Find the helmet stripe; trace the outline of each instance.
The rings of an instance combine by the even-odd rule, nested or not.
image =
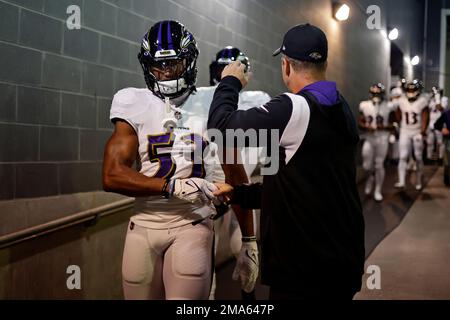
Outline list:
[[[162,45],[161,47],[162,41],[162,22],[160,22],[158,32],[158,45],[157,50],[162,50]]]
[[[168,21],[167,35],[168,41],[168,48],[169,50],[173,50],[172,36],[171,33],[170,25],[170,21]]]

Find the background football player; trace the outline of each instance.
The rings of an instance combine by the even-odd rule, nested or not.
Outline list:
[[[436,122],[434,126],[434,129],[441,131],[443,135],[444,139],[445,150],[443,162],[444,164],[444,184],[448,187],[450,187],[450,109],[446,109],[441,116]]]
[[[448,98],[443,96],[443,90],[437,87],[432,87],[432,93],[429,105],[429,109],[430,115],[429,124],[427,132],[427,160],[434,160],[433,156],[435,148],[436,148],[438,155],[438,160],[442,161],[444,155],[445,147],[443,143],[443,136],[441,130],[435,130],[434,127],[435,122],[440,118],[443,112],[447,108],[448,102]]]
[[[389,142],[391,146],[390,150],[390,154],[389,159],[396,165],[398,165],[399,155],[399,140],[398,142],[399,134],[399,124],[396,116],[393,123],[394,128],[389,137]],[[397,103],[398,99],[404,94],[402,82],[398,80],[397,86],[391,88],[390,95],[390,99],[389,99],[394,106],[394,110]]]
[[[216,55],[216,59],[209,65],[210,75],[210,87],[198,87],[195,95],[191,95],[187,101],[183,106],[182,110],[192,117],[196,117],[206,126],[209,110],[217,84],[221,81],[221,74],[225,66],[234,61],[238,60],[246,65],[246,72],[250,72],[250,60],[239,48],[228,46],[220,50]],[[231,211],[215,221],[216,239],[215,237],[216,253],[219,242],[219,234],[225,235],[226,239],[220,239],[229,243],[232,254],[233,254],[239,262],[241,255],[245,254],[246,247],[252,250],[257,246],[256,241],[241,241],[242,236],[239,224],[233,211]],[[240,184],[248,182],[257,165],[263,161],[257,148],[244,148],[240,153],[245,172],[235,168],[232,175],[233,179],[232,184]],[[261,91],[245,91],[240,93],[239,100],[239,109],[246,109],[264,104],[270,100],[270,96],[266,93]],[[253,291],[254,284],[251,286],[247,285],[242,286],[244,297],[251,298],[247,293]],[[210,298],[213,299],[215,294],[215,279],[214,277]],[[253,225],[257,226],[255,214],[250,215],[253,219]],[[234,272],[234,279],[237,280],[238,272]]]
[[[221,74],[226,65],[230,64],[231,62],[239,60],[246,66],[245,71],[251,76],[251,67],[249,58],[239,48],[228,46],[216,53],[216,58],[210,65],[210,87],[200,88],[209,106],[210,104],[217,85],[221,79]],[[254,107],[263,105],[272,99],[267,93],[262,91],[242,91],[239,95],[239,102],[238,106],[239,110],[246,110]],[[251,177],[258,165],[262,165],[266,162],[263,156],[262,148],[250,148],[243,148],[241,154],[244,167],[248,177]],[[207,117],[208,110],[206,110],[206,115]]]
[[[421,95],[422,85],[419,80],[415,80],[406,84],[405,95],[398,99],[397,117],[400,124],[399,146],[400,158],[398,168],[398,181],[395,185],[396,188],[404,188],[405,184],[407,164],[408,158],[411,153],[411,149],[413,149],[416,162],[416,190],[422,190],[423,162],[423,138],[426,134],[428,123],[428,99],[425,95]]]
[[[370,96],[370,100],[364,101],[360,103],[360,113],[359,124],[360,128],[366,131],[365,140],[362,150],[363,164],[363,168],[367,171],[368,175],[365,188],[366,195],[370,195],[375,181],[374,199],[377,201],[383,201],[382,188],[385,176],[384,162],[386,158],[389,146],[389,135],[393,128],[393,107],[391,103],[385,99],[385,87],[380,83],[371,86],[369,90]]]
[[[134,213],[130,220],[125,243],[122,268],[124,295],[126,299],[208,299],[212,278],[214,230],[211,218],[216,212],[211,202],[216,200],[210,193],[218,188],[209,181],[215,181],[217,162],[206,138],[201,123],[183,116],[180,107],[195,89],[197,73],[196,63],[199,52],[193,35],[181,23],[174,21],[159,21],[143,37],[139,57],[148,89],[126,88],[115,94],[111,107],[110,118],[115,124],[115,130],[106,147],[103,171],[104,189],[136,198]],[[137,171],[131,168],[136,160]],[[243,226],[246,233],[248,226]]]

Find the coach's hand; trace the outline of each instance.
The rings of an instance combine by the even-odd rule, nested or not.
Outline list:
[[[204,179],[198,178],[189,178],[187,179],[175,179],[170,181],[168,188],[169,195],[176,197],[180,199],[188,201],[192,203],[207,203],[213,201],[217,199],[213,193],[219,189],[213,184]]]
[[[216,189],[213,194],[222,202],[228,202],[231,200],[233,191],[233,187],[230,185],[226,183],[214,183],[216,187]]]
[[[232,76],[238,79],[241,83],[243,88],[248,84],[250,74],[244,72],[246,66],[239,61],[235,61],[225,67],[222,73],[222,79],[226,77],[227,76]]]
[[[241,288],[248,293],[253,292],[259,271],[259,267],[258,252],[257,244],[256,240],[248,242],[243,242],[240,253],[238,257],[235,269],[232,276],[233,280],[239,280],[241,284]]]

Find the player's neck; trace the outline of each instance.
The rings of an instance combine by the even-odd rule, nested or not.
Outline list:
[[[289,88],[293,93],[297,93],[304,89],[306,87],[314,83],[321,81],[326,81],[326,75],[324,74],[306,74],[308,75],[304,75],[296,77],[295,77],[289,87]]]

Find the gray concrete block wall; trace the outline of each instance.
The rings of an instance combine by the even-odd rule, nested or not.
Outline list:
[[[388,81],[388,46],[378,31],[370,31],[365,27],[366,15],[361,1],[349,0],[352,11],[350,20],[340,24],[332,19],[331,1],[327,0],[118,0],[0,0],[0,108],[0,176],[2,180],[0,199],[26,198],[101,189],[100,172],[104,145],[113,130],[108,118],[111,99],[116,91],[128,86],[145,87],[140,67],[136,58],[141,37],[150,26],[160,19],[175,19],[184,23],[196,36],[200,49],[198,86],[207,86],[209,81],[208,67],[218,50],[227,45],[238,46],[250,56],[254,75],[248,90],[265,90],[273,96],[286,90],[280,78],[280,59],[271,57],[271,53],[280,45],[283,34],[293,25],[308,22],[318,25],[328,33],[330,47],[329,78],[338,82],[341,91],[353,106],[366,96],[368,86],[375,81]],[[66,27],[67,7],[72,4],[80,6],[82,30],[70,30]],[[385,10],[388,1],[376,0]]]
[[[442,75],[444,82],[445,95],[449,96],[448,84],[450,80],[448,73],[444,70],[441,72],[440,56],[441,52],[441,20],[442,10],[446,10],[450,9],[450,1],[447,0],[443,1],[428,1],[428,16],[426,50],[427,61],[426,76],[426,86],[429,91],[434,86],[439,86],[440,78]]]

